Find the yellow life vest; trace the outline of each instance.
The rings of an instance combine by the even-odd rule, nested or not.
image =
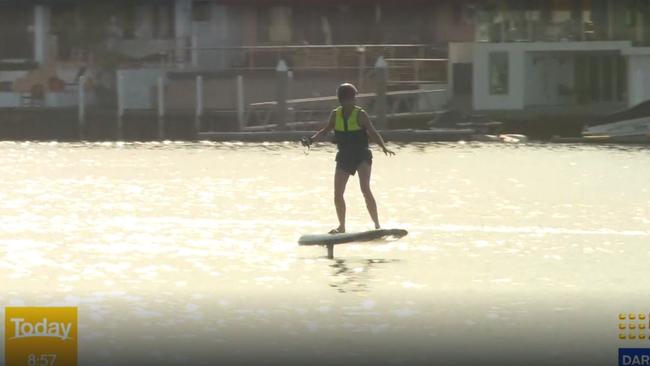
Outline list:
[[[347,125],[343,115],[343,107],[338,107],[335,111],[336,115],[335,124],[335,131],[343,132],[358,131],[362,129],[358,122],[358,117],[359,113],[362,109],[356,105],[349,116],[347,120]]]

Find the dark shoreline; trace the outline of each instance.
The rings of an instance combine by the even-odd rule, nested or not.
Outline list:
[[[158,118],[154,110],[128,110],[121,120],[122,130],[120,135],[118,113],[113,109],[104,109],[90,108],[86,111],[85,123],[81,132],[77,108],[13,108],[0,110],[0,140],[33,141],[144,141],[178,140],[247,141],[253,142],[297,140],[310,132],[310,128],[303,131],[276,131],[242,132],[238,131],[236,112],[230,111],[208,111],[201,117],[199,134],[195,131],[196,119],[193,110],[168,111],[164,119],[163,136],[159,135]],[[520,134],[536,141],[565,142],[579,143],[584,142],[612,142],[604,141],[585,140],[581,137],[582,123],[579,118],[572,117],[558,118],[546,118],[501,120],[503,124],[502,134]],[[381,132],[388,141],[401,142],[477,141],[490,141],[490,136],[478,135],[473,131],[468,129],[429,129],[427,120],[420,117],[389,121],[389,128]]]

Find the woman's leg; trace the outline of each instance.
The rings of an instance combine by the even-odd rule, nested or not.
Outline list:
[[[346,186],[348,180],[350,175],[347,171],[340,169],[335,169],[334,186],[334,199],[336,210],[337,215],[339,223],[338,232],[345,232],[345,226],[346,206],[344,198],[344,194]]]
[[[364,197],[368,211],[375,225],[375,230],[380,228],[378,217],[377,207],[376,202],[370,188],[371,164],[367,161],[363,161],[359,166],[357,170],[359,174],[360,187]]]

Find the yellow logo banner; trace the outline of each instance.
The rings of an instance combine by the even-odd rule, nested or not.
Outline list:
[[[77,366],[77,307],[5,307],[5,366]]]

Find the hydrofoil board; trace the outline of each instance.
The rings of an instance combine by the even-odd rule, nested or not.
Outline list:
[[[379,229],[377,230],[373,230],[362,232],[341,233],[331,234],[304,235],[299,238],[299,245],[331,245],[355,242],[360,242],[376,240],[384,238],[400,238],[405,236],[409,233],[403,229]]]

